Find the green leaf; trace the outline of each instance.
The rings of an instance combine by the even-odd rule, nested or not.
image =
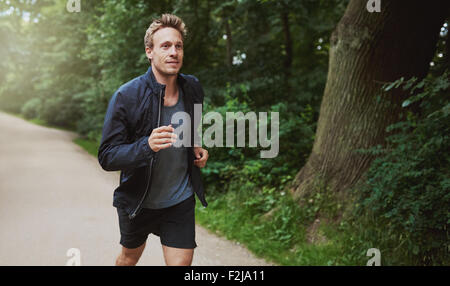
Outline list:
[[[402,106],[403,108],[409,106],[411,102],[410,100],[405,100],[402,104]]]

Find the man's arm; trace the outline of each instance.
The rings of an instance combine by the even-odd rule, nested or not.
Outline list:
[[[98,153],[98,160],[103,169],[107,171],[113,171],[137,168],[148,165],[151,158],[155,153],[150,147],[148,142],[149,136],[145,136],[132,143],[127,143],[128,134],[127,133],[127,124],[126,107],[123,95],[117,91],[110,100],[106,114],[102,133],[102,137]]]
[[[202,126],[194,126],[194,147],[193,149],[195,158],[194,161],[194,165],[200,168],[204,168],[209,157],[209,154],[207,150],[202,148],[199,144],[201,144],[202,139],[201,139],[199,134],[197,131],[198,127],[202,128],[200,127]],[[194,82],[193,83],[196,94],[196,101],[201,103],[202,109],[203,112],[204,91],[199,81],[195,76],[190,76],[192,77]]]

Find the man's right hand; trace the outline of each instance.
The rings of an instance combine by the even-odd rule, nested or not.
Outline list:
[[[149,137],[148,142],[151,149],[155,152],[157,152],[162,149],[169,148],[175,142],[176,142],[177,135],[174,133],[174,129],[171,124],[168,126],[161,126],[157,128],[153,129],[151,134]]]

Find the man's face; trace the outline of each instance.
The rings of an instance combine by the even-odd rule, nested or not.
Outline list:
[[[168,27],[160,29],[154,33],[153,38],[153,48],[146,48],[147,57],[151,59],[152,68],[157,70],[160,73],[167,76],[174,75],[178,73],[182,66],[183,60],[183,41],[180,32],[173,28]]]

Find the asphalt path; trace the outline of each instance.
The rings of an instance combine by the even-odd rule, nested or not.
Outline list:
[[[113,265],[121,247],[119,243],[120,236],[116,209],[112,205],[112,194],[119,181],[119,172],[105,172],[100,166],[97,160],[72,141],[78,136],[74,133],[36,125],[14,116],[0,112],[0,265],[51,265],[60,266],[68,264],[97,265]],[[217,236],[196,225],[196,239],[198,246],[195,251],[193,265],[225,265],[236,266],[271,265],[261,259],[255,258],[247,249],[236,243]],[[147,242],[147,246],[138,265],[164,265],[164,261],[159,237],[151,235]]]

